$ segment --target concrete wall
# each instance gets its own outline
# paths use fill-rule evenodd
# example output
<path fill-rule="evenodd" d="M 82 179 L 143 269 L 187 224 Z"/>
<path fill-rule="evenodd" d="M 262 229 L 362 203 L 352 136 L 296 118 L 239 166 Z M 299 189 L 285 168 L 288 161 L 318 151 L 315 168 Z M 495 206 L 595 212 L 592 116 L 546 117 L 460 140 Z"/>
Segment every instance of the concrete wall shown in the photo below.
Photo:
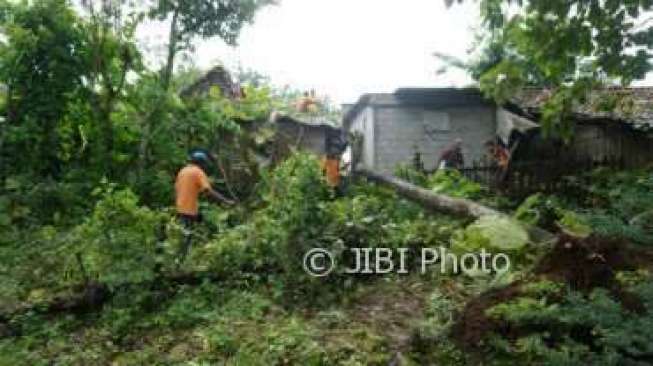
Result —
<path fill-rule="evenodd" d="M 277 132 L 283 143 L 293 145 L 298 144 L 297 147 L 302 150 L 308 151 L 320 156 L 324 155 L 326 152 L 326 129 L 312 126 L 306 126 L 294 123 L 284 122 L 279 122 L 277 125 Z"/>
<path fill-rule="evenodd" d="M 352 123 L 349 132 L 354 133 L 360 133 L 363 137 L 361 157 L 359 163 L 364 167 L 372 169 L 375 165 L 375 134 L 374 111 L 373 107 L 367 106 L 364 110 L 359 113 Z"/>
<path fill-rule="evenodd" d="M 374 119 L 374 169 L 381 172 L 392 173 L 398 164 L 411 163 L 416 151 L 420 152 L 426 169 L 434 169 L 438 157 L 441 151 L 455 139 L 460 137 L 463 141 L 463 152 L 466 164 L 479 159 L 485 154 L 484 143 L 495 136 L 496 129 L 495 114 L 495 108 L 488 106 L 477 106 L 460 108 L 428 109 L 421 107 L 393 106 L 376 106 L 373 113 Z"/>

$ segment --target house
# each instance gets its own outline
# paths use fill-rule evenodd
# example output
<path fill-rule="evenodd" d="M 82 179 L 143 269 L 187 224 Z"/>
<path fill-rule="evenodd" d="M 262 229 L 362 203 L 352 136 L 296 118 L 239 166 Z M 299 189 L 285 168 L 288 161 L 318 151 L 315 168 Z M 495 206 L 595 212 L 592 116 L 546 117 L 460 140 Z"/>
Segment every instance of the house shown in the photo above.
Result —
<path fill-rule="evenodd" d="M 462 139 L 462 150 L 466 161 L 478 160 L 485 154 L 484 143 L 495 137 L 497 128 L 496 115 L 497 108 L 493 103 L 484 99 L 477 89 L 434 88 L 398 89 L 395 93 L 379 94 L 365 94 L 352 106 L 348 107 L 343 120 L 343 128 L 351 134 L 362 136 L 362 143 L 353 154 L 360 157 L 358 163 L 366 168 L 391 174 L 398 165 L 409 163 L 419 154 L 427 170 L 434 169 L 440 152 L 456 138 Z"/>
<path fill-rule="evenodd" d="M 286 114 L 274 111 L 271 115 L 270 120 L 275 128 L 274 151 L 274 155 L 278 157 L 287 155 L 290 149 L 296 149 L 310 152 L 318 156 L 323 156 L 330 152 L 335 153 L 341 153 L 346 143 L 343 130 L 327 119 L 319 116 L 302 116 Z"/>
<path fill-rule="evenodd" d="M 242 96 L 242 91 L 239 84 L 234 82 L 231 75 L 227 69 L 220 65 L 219 65 L 212 68 L 201 77 L 190 85 L 181 90 L 179 94 L 183 98 L 190 98 L 194 96 L 207 94 L 212 87 L 217 87 L 225 97 L 233 100 Z"/>
<path fill-rule="evenodd" d="M 586 103 L 577 105 L 571 113 L 575 123 L 574 135 L 571 141 L 566 144 L 556 139 L 546 139 L 538 128 L 523 134 L 519 147 L 515 150 L 514 159 L 520 161 L 568 159 L 603 161 L 609 160 L 618 161 L 624 166 L 635 167 L 646 165 L 653 161 L 653 87 L 639 87 L 637 88 L 606 88 L 592 92 Z M 551 94 L 549 90 L 540 88 L 525 88 L 506 107 L 523 117 L 535 121 L 539 120 L 541 106 Z"/>
<path fill-rule="evenodd" d="M 359 157 L 356 164 L 384 173 L 392 173 L 399 164 L 410 164 L 418 153 L 427 170 L 433 170 L 440 152 L 454 140 L 460 137 L 466 165 L 478 164 L 487 157 L 486 142 L 499 140 L 507 147 L 512 149 L 514 159 L 527 160 L 557 159 L 562 162 L 574 159 L 618 160 L 629 166 L 640 166 L 653 160 L 653 88 L 609 89 L 593 94 L 590 101 L 596 104 L 604 102 L 606 95 L 610 97 L 620 93 L 619 98 L 607 98 L 623 104 L 622 108 L 613 108 L 611 113 L 597 112 L 600 108 L 591 104 L 579 106 L 573 117 L 576 123 L 576 130 L 572 141 L 566 144 L 559 140 L 544 138 L 539 127 L 540 107 L 546 99 L 547 91 L 543 89 L 526 89 L 503 107 L 483 98 L 478 89 L 434 88 L 410 88 L 384 94 L 365 94 L 354 105 L 348 106 L 343 121 L 343 129 L 355 136 L 362 136 L 362 141 L 354 154 Z"/>

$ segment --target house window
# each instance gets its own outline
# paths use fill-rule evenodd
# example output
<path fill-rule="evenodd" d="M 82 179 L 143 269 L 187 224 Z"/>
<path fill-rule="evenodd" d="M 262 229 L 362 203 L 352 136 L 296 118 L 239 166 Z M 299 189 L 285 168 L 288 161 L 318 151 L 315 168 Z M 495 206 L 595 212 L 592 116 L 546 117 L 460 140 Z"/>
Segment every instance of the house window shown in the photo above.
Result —
<path fill-rule="evenodd" d="M 449 114 L 444 112 L 434 111 L 427 111 L 429 110 L 423 112 L 423 124 L 425 129 L 427 133 L 450 132 L 451 130 Z"/>

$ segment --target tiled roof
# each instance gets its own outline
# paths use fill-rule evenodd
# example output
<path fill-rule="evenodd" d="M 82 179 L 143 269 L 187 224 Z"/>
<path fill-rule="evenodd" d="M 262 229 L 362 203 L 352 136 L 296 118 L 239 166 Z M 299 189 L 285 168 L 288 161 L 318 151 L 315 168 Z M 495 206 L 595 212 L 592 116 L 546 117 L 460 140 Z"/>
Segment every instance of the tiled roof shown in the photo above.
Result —
<path fill-rule="evenodd" d="M 653 130 L 653 87 L 615 88 L 611 87 L 593 91 L 585 104 L 576 105 L 574 112 L 581 116 L 598 119 L 603 118 L 623 121 L 632 125 L 635 129 L 644 130 Z M 514 104 L 527 111 L 537 111 L 552 94 L 551 89 L 535 88 L 526 88 L 511 100 Z"/>

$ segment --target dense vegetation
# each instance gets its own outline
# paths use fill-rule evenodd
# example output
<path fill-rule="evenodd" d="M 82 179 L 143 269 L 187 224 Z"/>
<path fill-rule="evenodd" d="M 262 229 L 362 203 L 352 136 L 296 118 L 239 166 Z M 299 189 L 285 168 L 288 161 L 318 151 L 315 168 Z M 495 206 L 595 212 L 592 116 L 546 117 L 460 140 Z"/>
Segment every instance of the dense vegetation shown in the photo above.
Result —
<path fill-rule="evenodd" d="M 557 364 L 614 364 L 650 358 L 648 334 L 642 324 L 650 321 L 651 254 L 646 245 L 628 245 L 624 234 L 635 227 L 619 220 L 622 204 L 633 197 L 633 187 L 651 192 L 650 171 L 607 176 L 602 172 L 593 173 L 589 191 L 581 201 L 562 196 L 535 196 L 515 210 L 521 220 L 557 223 L 573 228 L 583 224 L 600 233 L 607 226 L 585 222 L 584 212 L 611 212 L 615 229 L 610 239 L 566 239 L 576 250 L 561 249 L 562 243 L 538 246 L 531 242 L 513 246 L 514 269 L 500 275 L 471 276 L 439 273 L 375 276 L 347 275 L 341 271 L 321 279 L 304 274 L 300 259 L 305 250 L 316 246 L 330 249 L 344 260 L 346 247 L 450 247 L 455 250 L 476 251 L 481 245 L 491 249 L 493 244 L 461 220 L 426 212 L 389 191 L 361 182 L 353 185 L 345 196 L 335 199 L 323 181 L 316 158 L 299 154 L 264 175 L 256 193 L 261 199 L 256 208 L 224 210 L 206 207 L 210 225 L 201 229 L 199 242 L 181 273 L 176 270 L 172 260 L 181 235 L 169 211 L 146 208 L 130 190 L 106 183 L 95 191 L 95 206 L 83 221 L 71 227 L 32 224 L 30 231 L 4 226 L 2 252 L 3 338 L 0 342 L 2 364 L 48 364 L 50 359 L 65 364 L 140 364 L 144 363 L 239 364 L 309 364 L 382 365 L 397 357 L 407 364 L 438 362 L 462 365 L 481 361 Z M 476 191 L 454 172 L 426 178 L 426 187 L 466 195 L 482 195 L 494 203 L 487 191 Z M 589 255 L 601 256 L 609 271 L 597 270 Z M 80 292 L 86 297 L 74 306 L 64 303 Z M 601 187 L 612 182 L 613 196 L 606 199 Z M 156 227 L 163 222 L 167 230 L 164 240 L 157 236 Z M 577 272 L 587 266 L 588 276 L 576 278 L 566 271 Z M 650 240 L 650 227 L 639 234 Z M 164 269 L 156 273 L 156 262 Z M 563 263 L 551 268 L 551 261 Z"/>
<path fill-rule="evenodd" d="M 651 0 L 606 0 L 478 0 L 482 20 L 482 28 L 470 62 L 465 62 L 441 53 L 436 54 L 448 64 L 466 69 L 478 83 L 481 90 L 488 96 L 503 104 L 526 86 L 543 87 L 549 92 L 541 107 L 543 132 L 569 140 L 574 135 L 574 119 L 569 117 L 577 105 L 589 103 L 588 97 L 591 91 L 607 86 L 629 87 L 634 81 L 644 79 L 647 73 L 652 70 L 651 55 L 653 48 L 653 26 L 648 15 L 653 7 Z M 592 102 L 592 108 L 606 112 L 617 112 L 624 115 L 632 113 L 635 105 L 629 97 L 609 95 Z M 456 0 L 446 0 L 449 5 Z"/>
<path fill-rule="evenodd" d="M 176 53 L 188 48 L 192 33 L 221 36 L 232 43 L 241 27 L 265 1 L 211 1 L 193 2 L 223 13 L 210 22 L 192 22 L 202 8 L 167 0 L 141 14 L 121 2 L 85 2 L 77 9 L 62 0 L 45 0 L 31 3 L 0 2 L 0 19 L 6 39 L 0 47 L 0 77 L 3 87 L 0 132 L 0 365 L 374 365 L 563 364 L 640 365 L 652 364 L 653 280 L 649 272 L 653 263 L 653 170 L 599 171 L 572 178 L 574 190 L 516 200 L 503 197 L 449 170 L 427 175 L 404 167 L 396 174 L 433 192 L 476 200 L 511 214 L 514 219 L 487 217 L 474 221 L 427 211 L 387 190 L 358 178 L 339 196 L 325 184 L 317 157 L 298 153 L 263 168 L 258 162 L 274 136 L 266 121 L 271 109 L 286 109 L 288 96 L 274 92 L 259 80 L 246 87 L 244 99 L 229 100 L 217 88 L 184 100 L 177 91 L 192 82 L 196 70 L 172 72 Z M 410 274 L 352 275 L 339 266 L 329 277 L 309 277 L 302 267 L 303 253 L 314 247 L 329 249 L 342 265 L 350 264 L 349 248 L 445 248 L 464 255 L 481 249 L 506 251 L 513 264 L 508 272 L 459 274 L 437 270 L 419 273 L 420 261 L 409 260 Z M 184 162 L 187 149 L 203 145 L 217 155 L 214 186 L 239 204 L 226 209 L 202 203 L 206 222 L 197 228 L 191 256 L 180 268 L 174 263 L 182 231 L 171 208 L 174 174 Z M 178 16 L 178 42 L 162 72 L 149 70 L 134 40 L 134 27 L 147 15 L 160 18 L 170 14 Z M 545 243 L 528 236 L 526 228 L 534 225 L 557 235 Z"/>

